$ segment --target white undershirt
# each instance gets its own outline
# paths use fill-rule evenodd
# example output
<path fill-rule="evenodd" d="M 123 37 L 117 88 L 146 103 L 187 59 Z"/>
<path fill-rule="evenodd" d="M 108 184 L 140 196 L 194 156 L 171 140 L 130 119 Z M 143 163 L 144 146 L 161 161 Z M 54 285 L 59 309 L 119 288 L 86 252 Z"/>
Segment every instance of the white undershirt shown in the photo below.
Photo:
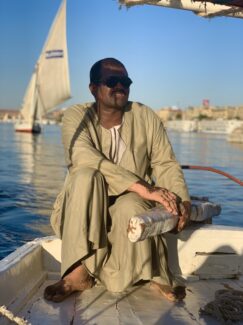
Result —
<path fill-rule="evenodd" d="M 110 159 L 116 164 L 118 164 L 119 163 L 126 148 L 126 146 L 124 142 L 121 137 L 119 130 L 122 124 L 118 125 L 117 125 L 109 129 L 109 130 L 111 134 L 111 142 L 110 155 Z"/>

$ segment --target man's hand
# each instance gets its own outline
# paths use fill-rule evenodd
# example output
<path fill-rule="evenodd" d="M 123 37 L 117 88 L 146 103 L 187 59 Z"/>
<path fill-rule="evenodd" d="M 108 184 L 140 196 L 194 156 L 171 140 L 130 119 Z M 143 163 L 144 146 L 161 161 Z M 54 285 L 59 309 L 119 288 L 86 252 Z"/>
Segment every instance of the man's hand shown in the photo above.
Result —
<path fill-rule="evenodd" d="M 163 205 L 166 209 L 166 210 L 174 215 L 179 215 L 179 211 L 177 201 L 177 196 L 173 193 L 164 188 L 156 187 L 152 187 L 154 188 L 147 190 L 150 192 L 150 196 L 149 200 L 151 200 L 159 203 Z"/>
<path fill-rule="evenodd" d="M 158 187 L 154 187 L 142 180 L 138 182 L 133 184 L 128 190 L 129 191 L 135 192 L 143 198 L 149 200 L 157 202 L 164 206 L 168 211 L 174 215 L 179 216 L 179 220 L 175 231 L 178 232 L 182 231 L 189 222 L 190 220 L 191 207 L 191 203 L 188 201 L 181 202 L 177 195 L 171 192 L 164 188 Z"/>
<path fill-rule="evenodd" d="M 179 220 L 176 228 L 178 232 L 182 231 L 190 221 L 191 205 L 192 204 L 188 201 L 185 201 L 180 204 L 180 209 Z"/>
<path fill-rule="evenodd" d="M 168 212 L 172 213 L 174 215 L 180 215 L 180 212 L 178 208 L 178 199 L 176 195 L 166 189 L 159 187 L 154 187 L 150 185 L 144 181 L 139 181 L 131 186 L 128 190 L 129 191 L 135 192 L 143 198 L 148 200 L 157 202 L 161 204 L 166 208 Z"/>

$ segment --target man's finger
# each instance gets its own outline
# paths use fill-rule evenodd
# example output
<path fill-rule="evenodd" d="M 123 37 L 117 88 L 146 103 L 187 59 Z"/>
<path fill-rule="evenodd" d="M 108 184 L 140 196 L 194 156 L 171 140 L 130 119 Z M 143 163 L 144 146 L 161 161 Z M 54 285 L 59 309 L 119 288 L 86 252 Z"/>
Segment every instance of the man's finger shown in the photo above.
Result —
<path fill-rule="evenodd" d="M 171 200 L 169 200 L 163 199 L 161 202 L 162 205 L 171 213 L 175 215 L 176 215 L 180 214 L 178 213 L 178 209 L 175 201 Z"/>
<path fill-rule="evenodd" d="M 167 192 L 161 192 L 160 194 L 162 198 L 170 202 L 174 202 L 175 203 L 172 203 L 176 205 L 176 201 L 173 195 L 169 195 L 171 194 Z"/>
<path fill-rule="evenodd" d="M 162 192 L 160 193 L 166 196 L 171 199 L 176 199 L 176 195 L 175 194 L 171 192 L 166 189 L 160 189 L 159 192 Z"/>
<path fill-rule="evenodd" d="M 178 231 L 182 231 L 186 226 L 188 224 L 189 218 L 187 217 L 180 217 L 178 223 L 177 227 Z"/>

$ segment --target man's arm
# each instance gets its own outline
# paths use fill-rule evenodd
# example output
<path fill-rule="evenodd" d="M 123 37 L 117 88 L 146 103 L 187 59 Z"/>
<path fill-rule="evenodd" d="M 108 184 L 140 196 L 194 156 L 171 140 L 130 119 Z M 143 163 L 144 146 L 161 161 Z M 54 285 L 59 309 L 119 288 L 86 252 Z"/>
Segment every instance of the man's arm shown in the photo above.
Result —
<path fill-rule="evenodd" d="M 179 220 L 177 226 L 177 231 L 180 231 L 184 229 L 189 220 L 190 215 L 191 211 L 191 205 L 190 201 L 183 201 L 179 205 L 178 196 L 164 188 L 154 187 L 143 181 L 140 181 L 131 185 L 127 190 L 129 191 L 135 192 L 143 198 L 149 200 L 157 202 L 164 206 L 167 210 L 174 215 L 179 216 Z"/>
<path fill-rule="evenodd" d="M 171 213 L 175 215 L 179 215 L 179 212 L 177 204 L 177 196 L 173 193 L 167 190 L 168 189 L 158 188 L 154 187 L 144 181 L 138 181 L 130 186 L 127 191 L 135 192 L 144 199 L 157 202 L 161 204 Z"/>
<path fill-rule="evenodd" d="M 191 208 L 190 198 L 188 190 L 181 167 L 180 166 L 176 159 L 171 145 L 164 128 L 161 120 L 156 116 L 150 121 L 150 125 L 152 130 L 152 134 L 151 165 L 153 173 L 154 178 L 157 186 L 164 188 L 173 193 L 177 195 L 177 207 L 179 201 L 181 202 L 179 212 L 179 220 L 177 228 L 179 231 L 183 229 L 188 221 L 190 216 Z"/>
<path fill-rule="evenodd" d="M 155 119 L 154 123 L 151 156 L 151 165 L 154 178 L 157 186 L 165 187 L 172 192 L 176 193 L 180 197 L 182 201 L 190 201 L 190 198 L 187 187 L 182 170 L 175 156 L 171 145 L 162 123 L 162 122 L 157 119 Z"/>

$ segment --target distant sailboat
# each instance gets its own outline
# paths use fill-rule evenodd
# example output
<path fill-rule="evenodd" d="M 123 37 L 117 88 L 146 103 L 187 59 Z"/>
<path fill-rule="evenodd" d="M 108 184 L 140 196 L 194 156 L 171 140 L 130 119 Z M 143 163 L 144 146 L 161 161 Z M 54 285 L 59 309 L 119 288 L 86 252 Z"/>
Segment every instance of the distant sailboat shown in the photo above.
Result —
<path fill-rule="evenodd" d="M 26 91 L 21 110 L 21 117 L 15 126 L 15 131 L 24 132 L 41 133 L 41 127 L 40 123 L 43 116 L 54 109 L 57 105 L 70 98 L 70 85 L 69 76 L 68 57 L 66 37 L 66 0 L 63 0 L 54 21 L 45 44 L 38 60 Z"/>

